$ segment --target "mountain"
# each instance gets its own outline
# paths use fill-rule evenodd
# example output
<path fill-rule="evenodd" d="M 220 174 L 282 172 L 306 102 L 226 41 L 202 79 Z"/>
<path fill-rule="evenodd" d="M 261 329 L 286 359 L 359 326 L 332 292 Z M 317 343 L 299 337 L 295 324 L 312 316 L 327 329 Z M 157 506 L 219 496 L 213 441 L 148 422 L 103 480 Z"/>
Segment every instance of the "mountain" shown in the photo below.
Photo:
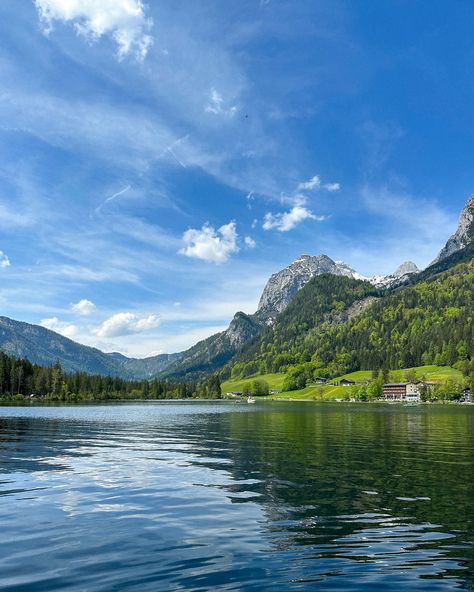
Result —
<path fill-rule="evenodd" d="M 392 288 L 401 285 L 409 278 L 415 274 L 419 273 L 420 271 L 416 264 L 410 261 L 406 261 L 399 266 L 393 273 L 386 276 L 374 276 L 370 278 L 365 278 L 378 288 Z"/>
<path fill-rule="evenodd" d="M 59 360 L 64 370 L 69 371 L 81 371 L 93 374 L 101 374 L 139 379 L 155 376 L 179 358 L 180 354 L 164 354 L 142 359 L 129 358 L 118 353 L 105 353 L 97 349 L 77 343 L 70 339 L 43 327 L 13 320 L 6 317 L 0 317 L 0 349 L 6 353 L 21 358 L 27 358 L 32 362 L 40 365 L 47 366 Z"/>
<path fill-rule="evenodd" d="M 201 341 L 186 351 L 174 354 L 164 354 L 142 359 L 129 358 L 117 353 L 105 353 L 93 348 L 81 345 L 65 337 L 41 327 L 0 317 L 0 349 L 19 357 L 26 357 L 36 363 L 49 365 L 58 359 L 66 371 L 77 370 L 136 379 L 156 377 L 178 379 L 197 380 L 220 369 L 257 343 L 261 334 L 267 335 L 267 328 L 271 328 L 292 304 L 296 296 L 317 278 L 323 278 L 314 283 L 322 293 L 326 293 L 325 284 L 332 285 L 332 278 L 346 278 L 346 280 L 363 282 L 369 292 L 375 289 L 380 292 L 377 297 L 396 289 L 403 290 L 441 274 L 463 261 L 468 261 L 474 254 L 474 196 L 470 196 L 461 214 L 456 232 L 448 241 L 434 262 L 426 269 L 421 272 L 413 262 L 404 262 L 391 275 L 366 277 L 358 273 L 343 261 L 335 261 L 326 255 L 313 256 L 303 255 L 270 277 L 262 293 L 257 310 L 254 314 L 237 313 L 226 330 Z M 339 293 L 332 294 L 334 309 L 333 323 L 340 325 L 364 311 L 376 296 L 373 294 L 360 301 L 351 301 L 350 288 L 346 303 L 338 300 Z M 311 322 L 306 321 L 299 327 L 303 336 Z M 274 351 L 281 350 L 277 335 Z"/>
<path fill-rule="evenodd" d="M 251 375 L 260 370 L 265 373 L 283 371 L 288 365 L 311 361 L 311 352 L 306 346 L 307 338 L 318 330 L 321 325 L 328 323 L 338 326 L 359 315 L 379 297 L 380 291 L 369 282 L 341 275 L 327 273 L 316 276 L 300 289 L 286 308 L 276 319 L 274 323 L 265 327 L 264 331 L 235 356 L 223 372 L 223 376 L 227 378 L 231 369 L 233 378 L 239 378 Z"/>
<path fill-rule="evenodd" d="M 474 194 L 468 200 L 460 215 L 456 232 L 451 236 L 432 264 L 437 263 L 445 259 L 468 246 L 474 241 Z"/>
<path fill-rule="evenodd" d="M 360 369 L 405 368 L 432 364 L 454 366 L 467 372 L 474 372 L 474 258 L 469 259 L 440 272 L 434 267 L 431 277 L 422 276 L 418 282 L 396 290 L 378 290 L 368 282 L 342 277 L 324 275 L 314 278 L 299 291 L 282 314 L 241 352 L 232 361 L 222 372 L 223 377 L 242 378 L 258 372 L 265 373 L 286 372 L 288 377 L 284 389 L 300 388 L 318 376 L 332 377 Z"/>
<path fill-rule="evenodd" d="M 362 277 L 342 261 L 336 262 L 324 254 L 319 256 L 303 255 L 294 261 L 287 267 L 271 276 L 266 285 L 261 296 L 256 314 L 260 318 L 267 323 L 272 323 L 275 319 L 288 305 L 297 292 L 303 287 L 314 277 L 327 273 L 338 276 L 345 276 L 358 279 Z"/>
<path fill-rule="evenodd" d="M 221 368 L 247 343 L 260 333 L 265 324 L 255 315 L 248 315 L 242 312 L 237 312 L 226 330 L 199 342 L 189 349 L 181 353 L 179 359 L 165 368 L 160 374 L 160 378 L 196 380 Z"/>
<path fill-rule="evenodd" d="M 178 379 L 197 380 L 223 367 L 236 354 L 256 337 L 267 325 L 271 325 L 290 303 L 294 297 L 310 280 L 323 274 L 367 280 L 342 261 L 334 261 L 326 255 L 315 256 L 303 255 L 285 268 L 271 276 L 263 291 L 256 313 L 251 316 L 238 311 L 226 330 L 199 342 L 184 352 L 159 355 L 142 359 L 130 358 L 118 353 L 105 353 L 97 349 L 79 344 L 59 334 L 45 328 L 0 317 L 0 349 L 17 357 L 24 357 L 37 364 L 48 365 L 59 360 L 65 371 L 80 371 L 137 379 L 156 377 Z M 413 271 L 414 264 L 404 264 L 395 274 L 371 280 L 377 285 L 387 287 Z"/>
<path fill-rule="evenodd" d="M 214 335 L 198 343 L 188 350 L 181 353 L 181 357 L 176 362 L 171 364 L 160 374 L 160 378 L 197 380 L 205 375 L 220 369 L 259 334 L 267 326 L 273 324 L 278 317 L 286 308 L 295 296 L 310 280 L 323 274 L 348 277 L 354 279 L 363 279 L 363 277 L 342 261 L 335 262 L 326 255 L 314 256 L 302 255 L 282 270 L 272 275 L 265 286 L 256 312 L 250 316 L 241 312 L 237 313 L 226 331 Z"/>

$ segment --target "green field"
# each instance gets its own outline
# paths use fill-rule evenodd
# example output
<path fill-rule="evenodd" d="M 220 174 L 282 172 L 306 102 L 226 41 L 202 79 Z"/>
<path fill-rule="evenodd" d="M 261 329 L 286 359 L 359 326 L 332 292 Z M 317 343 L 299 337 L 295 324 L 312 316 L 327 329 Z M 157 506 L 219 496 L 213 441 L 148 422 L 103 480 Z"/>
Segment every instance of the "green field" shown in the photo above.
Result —
<path fill-rule="evenodd" d="M 462 374 L 460 371 L 448 366 L 444 366 L 426 365 L 428 366 L 423 366 L 406 369 L 396 370 L 390 372 L 390 379 L 394 381 L 404 381 L 406 372 L 409 371 L 414 371 L 418 381 L 422 379 L 444 382 L 448 379 L 457 380 L 462 380 Z M 372 378 L 372 371 L 357 371 L 338 377 L 331 382 L 337 382 L 344 378 L 358 382 L 363 382 Z"/>
<path fill-rule="evenodd" d="M 350 388 L 330 385 L 312 385 L 303 389 L 270 395 L 268 398 L 277 399 L 322 400 L 344 399 L 349 396 Z M 414 371 L 417 379 L 422 379 L 444 382 L 448 379 L 457 380 L 462 380 L 462 373 L 454 368 L 430 365 L 406 369 L 390 371 L 390 379 L 394 381 L 404 381 L 407 370 Z M 286 377 L 285 373 L 274 373 L 276 374 L 257 375 L 239 380 L 222 382 L 222 392 L 224 396 L 228 392 L 241 392 L 246 384 L 257 378 L 266 381 L 271 389 L 280 390 Z M 344 378 L 354 381 L 361 385 L 372 378 L 372 371 L 361 370 L 342 375 L 328 382 L 337 383 Z"/>
<path fill-rule="evenodd" d="M 223 382 L 221 386 L 223 394 L 230 392 L 241 392 L 245 384 L 250 383 L 255 379 L 259 379 L 264 380 L 268 383 L 270 389 L 278 390 L 282 388 L 283 383 L 286 376 L 284 373 L 274 373 L 276 374 L 257 375 L 244 379 L 236 380 L 232 380 Z"/>
<path fill-rule="evenodd" d="M 313 385 L 300 390 L 285 392 L 271 395 L 267 398 L 272 398 L 279 399 L 283 398 L 300 399 L 298 400 L 328 399 L 343 398 L 345 391 L 345 387 L 340 387 L 320 385 Z M 226 381 L 221 384 L 223 396 L 228 392 L 242 392 L 244 385 L 257 378 L 266 381 L 271 389 L 277 390 L 281 389 L 286 376 L 284 373 L 274 373 L 276 374 L 257 375 L 244 379 L 232 381 Z"/>

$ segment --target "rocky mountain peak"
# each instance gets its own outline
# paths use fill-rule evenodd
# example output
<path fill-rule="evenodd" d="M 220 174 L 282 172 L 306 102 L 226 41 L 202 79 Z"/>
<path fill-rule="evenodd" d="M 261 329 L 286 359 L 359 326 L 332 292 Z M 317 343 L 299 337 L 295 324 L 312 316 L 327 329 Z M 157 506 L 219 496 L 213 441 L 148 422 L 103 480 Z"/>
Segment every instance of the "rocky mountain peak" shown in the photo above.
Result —
<path fill-rule="evenodd" d="M 223 334 L 229 341 L 232 346 L 237 349 L 245 343 L 249 341 L 259 332 L 260 328 L 259 324 L 250 316 L 242 312 L 237 312 L 234 316 L 229 326 Z"/>
<path fill-rule="evenodd" d="M 257 310 L 257 316 L 270 324 L 277 315 L 283 311 L 296 293 L 314 277 L 326 273 L 351 277 L 359 277 L 353 269 L 343 262 L 336 262 L 326 255 L 322 254 L 318 256 L 302 255 L 285 268 L 271 276 L 264 289 Z"/>
<path fill-rule="evenodd" d="M 392 273 L 384 276 L 378 275 L 369 278 L 369 281 L 378 288 L 391 288 L 402 284 L 407 278 L 409 276 L 420 271 L 416 264 L 411 261 L 406 261 L 398 266 L 396 270 Z"/>
<path fill-rule="evenodd" d="M 448 257 L 454 253 L 464 248 L 474 241 L 474 195 L 471 195 L 464 207 L 460 215 L 456 232 L 449 238 L 446 244 L 432 263 L 436 263 Z"/>
<path fill-rule="evenodd" d="M 396 269 L 393 275 L 397 277 L 402 277 L 413 273 L 417 273 L 420 271 L 416 264 L 414 262 L 410 261 L 405 261 Z"/>

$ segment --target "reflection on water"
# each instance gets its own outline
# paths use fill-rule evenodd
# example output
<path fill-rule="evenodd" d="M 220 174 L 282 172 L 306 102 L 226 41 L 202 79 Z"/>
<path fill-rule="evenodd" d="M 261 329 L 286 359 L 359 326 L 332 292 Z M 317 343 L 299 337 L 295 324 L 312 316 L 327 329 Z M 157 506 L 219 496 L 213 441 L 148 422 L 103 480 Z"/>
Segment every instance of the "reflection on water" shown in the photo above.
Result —
<path fill-rule="evenodd" d="M 366 405 L 328 405 L 266 402 L 250 406 L 228 403 L 172 403 L 67 407 L 0 408 L 0 590 L 34 591 L 69 590 L 77 591 L 234 590 L 448 590 L 474 590 L 474 520 L 472 487 L 474 482 L 474 408 L 432 407 L 407 408 Z"/>

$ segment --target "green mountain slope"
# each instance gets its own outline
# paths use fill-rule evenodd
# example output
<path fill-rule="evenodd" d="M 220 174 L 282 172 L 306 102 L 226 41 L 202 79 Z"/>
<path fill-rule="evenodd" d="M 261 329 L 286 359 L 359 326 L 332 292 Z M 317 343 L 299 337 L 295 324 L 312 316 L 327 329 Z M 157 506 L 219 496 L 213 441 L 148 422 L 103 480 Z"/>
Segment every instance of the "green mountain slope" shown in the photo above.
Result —
<path fill-rule="evenodd" d="M 392 369 L 434 364 L 460 367 L 469 373 L 474 355 L 474 261 L 472 258 L 443 271 L 448 263 L 445 259 L 419 275 L 417 283 L 389 292 L 376 293 L 370 284 L 349 279 L 320 276 L 303 288 L 273 326 L 256 339 L 227 366 L 222 376 L 243 377 L 256 372 L 266 373 L 290 370 L 290 375 L 298 365 L 306 380 L 318 375 L 335 376 L 354 370 L 383 368 Z M 470 248 L 451 256 L 455 261 L 469 257 Z"/>
<path fill-rule="evenodd" d="M 211 373 L 222 368 L 242 347 L 262 331 L 263 325 L 255 315 L 250 315 L 240 312 L 235 315 L 227 330 L 203 340 L 181 354 L 180 358 L 174 363 L 170 364 L 165 370 L 160 373 L 160 378 L 171 378 L 175 380 L 198 380 Z"/>
<path fill-rule="evenodd" d="M 348 277 L 325 274 L 314 278 L 296 294 L 292 301 L 271 327 L 267 327 L 263 332 L 238 354 L 233 359 L 223 372 L 224 377 L 229 376 L 231 368 L 233 377 L 246 377 L 256 372 L 267 373 L 278 372 L 292 364 L 310 361 L 312 355 L 310 337 L 324 325 L 341 324 L 359 314 L 381 294 L 370 282 L 352 279 Z"/>
<path fill-rule="evenodd" d="M 155 376 L 169 364 L 178 359 L 180 354 L 164 354 L 142 359 L 129 358 L 117 353 L 105 353 L 95 348 L 82 345 L 57 333 L 40 326 L 13 320 L 6 317 L 0 317 L 0 350 L 18 358 L 25 358 L 36 364 L 47 366 L 58 360 L 65 371 L 80 371 L 92 374 L 100 374 L 135 379 L 141 379 Z"/>

